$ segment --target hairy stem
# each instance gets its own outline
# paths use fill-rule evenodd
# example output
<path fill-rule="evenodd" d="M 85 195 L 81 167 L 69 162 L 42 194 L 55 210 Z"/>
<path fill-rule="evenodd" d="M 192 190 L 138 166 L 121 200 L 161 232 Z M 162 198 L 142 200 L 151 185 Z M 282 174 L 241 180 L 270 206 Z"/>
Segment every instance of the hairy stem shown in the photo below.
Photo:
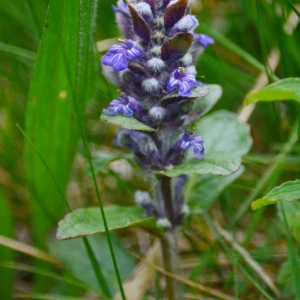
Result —
<path fill-rule="evenodd" d="M 178 246 L 177 241 L 177 236 L 178 232 L 174 230 L 175 226 L 176 218 L 176 212 L 174 208 L 174 200 L 172 194 L 171 179 L 164 176 L 158 179 L 159 183 L 157 186 L 157 195 L 159 195 L 158 200 L 160 202 L 160 207 L 163 207 L 164 211 L 164 217 L 168 219 L 172 225 L 171 229 L 166 231 L 164 236 L 161 239 L 161 244 L 164 267 L 167 272 L 175 274 L 179 274 L 180 268 L 180 259 Z M 174 279 L 166 275 L 166 299 L 171 300 L 179 300 L 183 299 L 183 294 L 182 285 Z"/>

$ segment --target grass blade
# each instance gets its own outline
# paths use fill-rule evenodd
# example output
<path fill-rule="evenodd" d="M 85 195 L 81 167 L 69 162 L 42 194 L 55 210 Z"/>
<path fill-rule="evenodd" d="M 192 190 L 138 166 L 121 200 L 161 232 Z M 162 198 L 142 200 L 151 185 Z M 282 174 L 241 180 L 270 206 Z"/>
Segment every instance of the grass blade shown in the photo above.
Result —
<path fill-rule="evenodd" d="M 122 282 L 115 255 L 106 219 L 102 202 L 100 195 L 92 162 L 91 154 L 89 150 L 83 125 L 83 120 L 82 116 L 81 103 L 82 99 L 86 99 L 86 86 L 91 73 L 91 66 L 83 63 L 87 61 L 87 59 L 90 53 L 90 47 L 80 47 L 78 50 L 78 61 L 76 73 L 76 80 L 74 98 L 74 105 L 79 128 L 85 152 L 91 172 L 99 206 L 104 225 L 108 243 L 115 271 L 121 294 L 122 299 L 126 299 L 122 284 Z M 95 14 L 97 5 L 97 0 L 82 0 L 80 7 L 80 23 L 79 34 L 80 38 L 79 42 L 81 46 L 84 42 L 92 41 L 92 36 L 93 20 L 92 16 Z M 86 19 L 86 15 L 91 17 Z"/>
<path fill-rule="evenodd" d="M 286 232 L 286 237 L 289 255 L 289 258 L 292 266 L 292 271 L 294 282 L 294 286 L 296 294 L 296 300 L 300 300 L 300 271 L 293 243 L 291 235 L 289 229 L 288 221 L 285 212 L 283 203 L 279 203 L 280 208 L 283 219 Z"/>

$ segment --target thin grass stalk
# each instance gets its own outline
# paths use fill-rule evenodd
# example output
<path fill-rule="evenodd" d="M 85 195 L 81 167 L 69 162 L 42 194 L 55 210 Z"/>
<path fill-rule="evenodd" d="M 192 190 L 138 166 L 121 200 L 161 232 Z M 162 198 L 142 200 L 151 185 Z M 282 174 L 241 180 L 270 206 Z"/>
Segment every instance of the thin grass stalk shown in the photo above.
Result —
<path fill-rule="evenodd" d="M 284 207 L 282 203 L 279 203 L 284 223 L 286 233 L 286 237 L 289 255 L 289 259 L 292 267 L 292 271 L 294 284 L 295 291 L 297 300 L 300 300 L 300 271 L 293 243 L 291 235 L 289 230 L 289 226 L 287 218 L 285 212 Z"/>
<path fill-rule="evenodd" d="M 228 257 L 230 259 L 233 261 L 235 259 L 232 257 L 232 253 L 224 240 L 224 239 L 217 230 L 210 216 L 207 213 L 203 215 L 203 217 L 205 221 L 213 233 L 217 240 L 223 251 Z M 259 291 L 268 299 L 270 300 L 274 300 L 259 284 L 237 260 L 237 267 L 244 275 L 257 289 Z"/>
<path fill-rule="evenodd" d="M 292 10 L 295 12 L 299 19 L 300 19 L 300 13 L 292 2 L 291 0 L 288 0 L 288 2 L 290 5 Z"/>
<path fill-rule="evenodd" d="M 263 57 L 263 61 L 266 75 L 267 75 L 269 82 L 272 82 L 272 77 L 270 71 L 268 67 L 268 63 L 263 36 L 260 19 L 260 12 L 258 2 L 259 1 L 255 0 L 255 7 L 256 19 L 258 30 L 259 37 L 260 43 L 261 52 Z"/>
<path fill-rule="evenodd" d="M 76 69 L 76 83 L 74 89 L 72 89 L 73 93 L 73 102 L 78 125 L 86 156 L 91 173 L 98 203 L 104 226 L 110 252 L 122 299 L 126 300 L 126 298 L 122 284 L 122 282 L 111 239 L 105 214 L 102 201 L 99 190 L 94 169 L 93 167 L 91 154 L 89 149 L 83 124 L 82 107 L 78 104 L 82 103 L 82 99 L 85 99 L 84 95 L 88 76 L 88 68 L 82 68 L 83 62 L 87 59 L 89 59 L 89 47 L 85 48 L 83 47 L 82 42 L 86 42 L 90 41 L 92 32 L 91 31 L 94 24 L 95 16 L 96 14 L 97 0 L 85 0 L 80 5 L 80 14 L 79 18 L 80 26 L 79 33 L 80 41 L 79 39 L 78 61 Z M 93 20 L 87 20 L 90 22 L 85 22 L 84 17 L 87 13 L 87 11 L 89 16 L 94 16 Z"/>

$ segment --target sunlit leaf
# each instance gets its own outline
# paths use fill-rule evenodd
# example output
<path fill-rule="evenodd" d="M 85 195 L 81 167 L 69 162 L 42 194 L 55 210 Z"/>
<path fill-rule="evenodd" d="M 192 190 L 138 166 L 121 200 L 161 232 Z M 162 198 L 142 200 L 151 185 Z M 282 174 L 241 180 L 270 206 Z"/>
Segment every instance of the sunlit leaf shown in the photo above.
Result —
<path fill-rule="evenodd" d="M 156 130 L 152 128 L 146 125 L 145 125 L 134 118 L 132 117 L 128 117 L 121 115 L 113 115 L 101 114 L 101 120 L 118 126 L 122 128 L 145 131 L 154 131 Z"/>
<path fill-rule="evenodd" d="M 60 240 L 75 238 L 86 236 L 98 233 L 104 233 L 105 231 L 103 222 L 99 208 L 86 208 L 82 209 L 78 209 L 71 213 L 67 214 L 63 220 L 59 222 L 57 233 L 57 238 Z M 144 218 L 144 210 L 138 207 L 125 207 L 114 205 L 105 207 L 105 213 L 109 230 L 115 230 L 132 226 L 136 227 L 140 227 L 155 231 L 159 231 L 159 228 L 157 227 L 155 218 Z"/>
<path fill-rule="evenodd" d="M 300 78 L 287 78 L 282 80 L 281 80 L 269 85 L 258 91 L 253 92 L 247 95 L 246 100 L 246 104 L 250 104 L 254 102 L 263 101 L 289 100 L 295 100 L 300 101 Z"/>
<path fill-rule="evenodd" d="M 211 174 L 225 176 L 237 172 L 241 164 L 241 160 L 239 156 L 222 152 L 217 152 L 206 155 L 204 159 L 198 160 L 200 159 L 195 159 L 189 160 L 180 165 L 177 166 L 172 169 L 165 171 L 158 172 L 156 173 L 170 177 L 177 177 L 183 174 Z"/>
<path fill-rule="evenodd" d="M 290 181 L 276 187 L 266 195 L 262 198 L 256 200 L 251 203 L 251 206 L 253 210 L 257 209 L 263 206 L 274 204 L 278 202 L 285 201 L 289 202 L 293 201 L 298 200 L 300 199 L 300 180 L 295 180 L 297 181 Z"/>

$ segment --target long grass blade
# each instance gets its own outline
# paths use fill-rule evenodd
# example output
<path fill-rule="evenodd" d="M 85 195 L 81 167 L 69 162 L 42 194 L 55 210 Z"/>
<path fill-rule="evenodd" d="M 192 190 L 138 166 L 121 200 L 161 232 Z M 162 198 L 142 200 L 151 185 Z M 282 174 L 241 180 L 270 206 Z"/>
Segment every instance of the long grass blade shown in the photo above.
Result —
<path fill-rule="evenodd" d="M 97 183 L 92 161 L 91 153 L 90 153 L 86 137 L 83 125 L 81 103 L 82 99 L 86 99 L 85 97 L 87 80 L 90 76 L 91 69 L 90 69 L 89 65 L 82 66 L 89 56 L 90 48 L 80 47 L 78 51 L 78 62 L 76 72 L 76 78 L 74 98 L 74 105 L 79 128 L 85 152 L 90 168 L 97 197 L 98 203 L 103 221 L 114 268 L 122 298 L 122 299 L 126 299 L 122 284 L 122 282 L 115 255 L 106 219 L 100 194 Z M 82 0 L 80 7 L 80 24 L 79 33 L 80 39 L 79 41 L 80 45 L 85 42 L 92 40 L 91 33 L 92 35 L 93 22 L 93 18 L 86 18 L 85 15 L 91 16 L 96 13 L 97 0 Z"/>
<path fill-rule="evenodd" d="M 286 237 L 289 255 L 290 262 L 291 262 L 293 278 L 295 291 L 296 293 L 296 300 L 300 300 L 300 269 L 297 261 L 297 257 L 295 251 L 291 235 L 289 229 L 288 221 L 285 212 L 283 203 L 279 203 L 280 208 L 284 223 L 286 233 Z"/>

